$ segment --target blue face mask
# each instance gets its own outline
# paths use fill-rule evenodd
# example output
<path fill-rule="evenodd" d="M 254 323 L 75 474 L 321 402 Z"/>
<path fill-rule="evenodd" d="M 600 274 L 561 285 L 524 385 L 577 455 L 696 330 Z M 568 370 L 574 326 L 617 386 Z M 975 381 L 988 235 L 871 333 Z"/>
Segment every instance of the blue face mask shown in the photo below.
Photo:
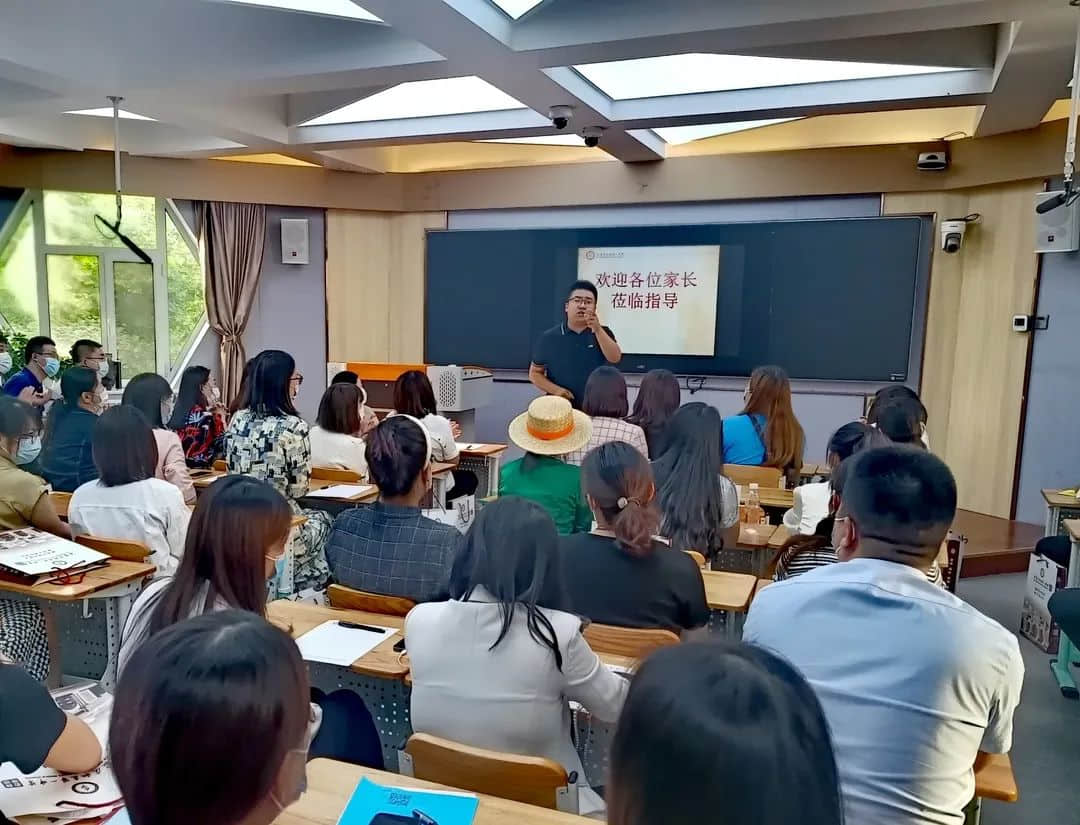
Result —
<path fill-rule="evenodd" d="M 37 459 L 40 454 L 42 449 L 40 436 L 35 436 L 19 439 L 14 462 L 18 465 L 27 465 L 32 463 Z"/>
<path fill-rule="evenodd" d="M 60 370 L 60 361 L 54 357 L 46 357 L 44 368 L 43 368 L 46 375 L 51 378 L 55 378 Z"/>

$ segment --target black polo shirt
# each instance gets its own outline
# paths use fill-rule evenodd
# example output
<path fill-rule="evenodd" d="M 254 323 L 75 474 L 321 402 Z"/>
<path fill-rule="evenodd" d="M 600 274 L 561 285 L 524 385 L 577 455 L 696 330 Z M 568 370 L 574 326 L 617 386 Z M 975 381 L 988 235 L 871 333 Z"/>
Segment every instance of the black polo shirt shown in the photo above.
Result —
<path fill-rule="evenodd" d="M 535 343 L 532 355 L 532 363 L 545 368 L 548 379 L 573 393 L 572 405 L 576 408 L 580 408 L 588 378 L 596 368 L 608 363 L 592 331 L 587 328 L 577 334 L 563 322 L 545 331 Z M 615 341 L 615 335 L 608 326 L 602 327 Z"/>

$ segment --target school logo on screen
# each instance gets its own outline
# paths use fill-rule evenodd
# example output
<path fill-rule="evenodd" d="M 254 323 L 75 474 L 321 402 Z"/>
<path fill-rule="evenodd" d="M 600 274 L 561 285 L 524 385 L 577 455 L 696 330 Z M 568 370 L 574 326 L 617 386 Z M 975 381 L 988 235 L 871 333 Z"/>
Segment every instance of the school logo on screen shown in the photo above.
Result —
<path fill-rule="evenodd" d="M 591 261 L 595 259 L 596 255 L 594 251 L 588 250 L 585 254 L 586 259 Z"/>

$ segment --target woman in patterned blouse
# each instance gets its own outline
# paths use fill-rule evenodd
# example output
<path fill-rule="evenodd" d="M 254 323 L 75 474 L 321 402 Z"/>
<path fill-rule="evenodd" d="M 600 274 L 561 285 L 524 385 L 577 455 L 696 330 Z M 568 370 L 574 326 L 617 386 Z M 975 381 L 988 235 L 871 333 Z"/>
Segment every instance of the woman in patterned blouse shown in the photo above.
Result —
<path fill-rule="evenodd" d="M 304 378 L 296 371 L 294 358 L 279 350 L 265 350 L 256 357 L 250 367 L 246 403 L 231 419 L 225 437 L 228 472 L 252 476 L 268 482 L 289 500 L 293 513 L 308 518 L 304 524 L 294 529 L 292 540 L 295 591 L 323 590 L 330 578 L 325 556 L 325 545 L 333 521 L 325 511 L 301 509 L 297 501 L 308 493 L 311 468 L 311 451 L 308 424 L 300 418 L 292 402 Z"/>
<path fill-rule="evenodd" d="M 218 390 L 213 384 L 208 367 L 190 366 L 183 373 L 173 412 L 166 425 L 180 437 L 187 463 L 191 467 L 203 468 L 211 466 L 215 460 L 224 454 L 224 437 L 225 427 L 220 407 L 220 398 L 216 396 Z"/>

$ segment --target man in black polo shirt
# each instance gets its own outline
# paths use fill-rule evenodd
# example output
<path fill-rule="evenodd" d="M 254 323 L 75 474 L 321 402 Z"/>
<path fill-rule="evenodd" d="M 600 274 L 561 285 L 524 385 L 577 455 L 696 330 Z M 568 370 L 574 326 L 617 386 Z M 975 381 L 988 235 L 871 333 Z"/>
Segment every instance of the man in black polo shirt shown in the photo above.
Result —
<path fill-rule="evenodd" d="M 586 383 L 593 370 L 607 363 L 618 363 L 623 355 L 611 329 L 601 324 L 597 316 L 597 289 L 592 282 L 580 280 L 571 285 L 565 305 L 566 320 L 541 334 L 534 347 L 529 373 L 530 381 L 544 393 L 568 398 L 576 409 L 580 407 Z"/>

